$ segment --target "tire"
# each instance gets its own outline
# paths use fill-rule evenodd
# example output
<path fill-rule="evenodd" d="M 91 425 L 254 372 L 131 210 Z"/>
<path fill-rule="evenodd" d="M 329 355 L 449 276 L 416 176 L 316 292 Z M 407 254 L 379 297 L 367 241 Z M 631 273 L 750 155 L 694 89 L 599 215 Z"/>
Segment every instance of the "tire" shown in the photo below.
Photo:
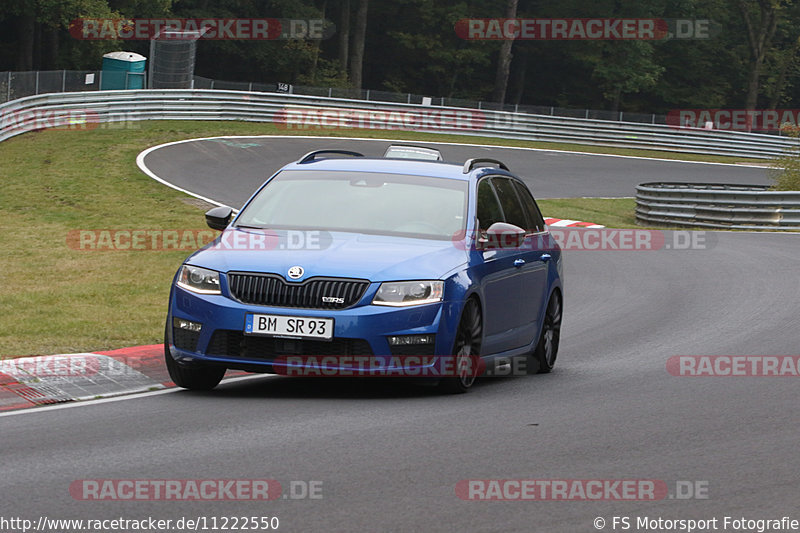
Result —
<path fill-rule="evenodd" d="M 450 394 L 458 394 L 467 392 L 475 382 L 477 370 L 475 366 L 475 358 L 480 355 L 482 336 L 482 318 L 480 308 L 476 299 L 470 298 L 465 305 L 457 331 L 452 353 L 455 358 L 455 367 L 460 374 L 456 377 L 447 377 L 440 380 L 439 387 L 442 392 Z"/>
<path fill-rule="evenodd" d="M 223 367 L 211 366 L 192 366 L 181 364 L 174 360 L 170 353 L 168 340 L 165 332 L 164 348 L 165 350 L 165 360 L 169 375 L 173 382 L 180 387 L 191 390 L 200 390 L 204 391 L 211 390 L 219 384 L 227 370 Z"/>
<path fill-rule="evenodd" d="M 536 347 L 528 359 L 528 373 L 532 374 L 537 373 L 550 373 L 554 367 L 557 358 L 560 339 L 560 332 L 562 317 L 562 307 L 560 293 L 554 292 L 549 301 L 545 314 L 544 323 Z"/>

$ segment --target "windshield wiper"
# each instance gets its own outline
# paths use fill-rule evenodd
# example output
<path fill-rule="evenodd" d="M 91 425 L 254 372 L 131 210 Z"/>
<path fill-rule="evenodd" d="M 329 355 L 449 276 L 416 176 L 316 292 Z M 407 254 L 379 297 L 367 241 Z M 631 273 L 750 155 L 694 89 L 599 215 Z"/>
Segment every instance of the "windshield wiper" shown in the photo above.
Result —
<path fill-rule="evenodd" d="M 236 228 L 249 229 L 256 229 L 260 230 L 267 229 L 267 227 L 265 226 L 258 226 L 248 225 L 238 224 L 234 227 Z"/>

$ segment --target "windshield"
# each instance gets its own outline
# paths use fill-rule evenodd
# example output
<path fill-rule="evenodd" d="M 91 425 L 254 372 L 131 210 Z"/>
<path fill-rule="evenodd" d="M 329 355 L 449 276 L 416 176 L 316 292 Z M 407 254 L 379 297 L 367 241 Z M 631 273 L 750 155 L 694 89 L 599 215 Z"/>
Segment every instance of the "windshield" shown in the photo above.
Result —
<path fill-rule="evenodd" d="M 241 213 L 235 225 L 274 229 L 308 229 L 402 236 L 435 239 L 450 239 L 465 228 L 468 191 L 468 183 L 461 180 L 363 172 L 319 171 L 292 170 L 281 172 L 268 183 Z"/>

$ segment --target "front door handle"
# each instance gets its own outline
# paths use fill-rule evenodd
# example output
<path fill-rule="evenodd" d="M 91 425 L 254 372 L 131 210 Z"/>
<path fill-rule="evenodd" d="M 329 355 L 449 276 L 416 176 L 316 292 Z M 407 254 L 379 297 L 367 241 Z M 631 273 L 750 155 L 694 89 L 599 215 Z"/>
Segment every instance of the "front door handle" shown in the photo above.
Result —
<path fill-rule="evenodd" d="M 525 263 L 525 260 L 521 259 L 516 259 L 514 262 L 514 266 L 520 268 L 518 267 L 522 267 Z"/>

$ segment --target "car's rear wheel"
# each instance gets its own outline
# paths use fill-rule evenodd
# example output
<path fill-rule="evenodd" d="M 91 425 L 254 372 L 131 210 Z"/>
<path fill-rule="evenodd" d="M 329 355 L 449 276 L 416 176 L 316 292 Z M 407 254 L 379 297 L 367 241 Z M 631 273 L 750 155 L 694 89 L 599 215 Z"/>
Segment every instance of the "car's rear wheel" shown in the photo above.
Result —
<path fill-rule="evenodd" d="M 452 366 L 457 376 L 441 378 L 439 385 L 443 392 L 454 394 L 467 392 L 473 385 L 477 376 L 482 338 L 482 319 L 480 307 L 474 298 L 470 298 L 465 305 L 457 331 L 452 352 L 454 359 Z"/>
<path fill-rule="evenodd" d="M 562 311 L 561 298 L 559 292 L 554 292 L 549 301 L 545 314 L 544 321 L 537 345 L 529 359 L 527 367 L 529 373 L 549 373 L 553 368 L 557 358 L 560 339 L 560 332 L 562 317 Z"/>
<path fill-rule="evenodd" d="M 173 382 L 180 387 L 192 390 L 210 390 L 217 386 L 222 379 L 226 370 L 224 367 L 211 366 L 199 366 L 181 364 L 174 360 L 169 349 L 169 344 L 165 333 L 165 339 L 164 343 L 165 353 L 165 360 L 169 375 Z"/>

